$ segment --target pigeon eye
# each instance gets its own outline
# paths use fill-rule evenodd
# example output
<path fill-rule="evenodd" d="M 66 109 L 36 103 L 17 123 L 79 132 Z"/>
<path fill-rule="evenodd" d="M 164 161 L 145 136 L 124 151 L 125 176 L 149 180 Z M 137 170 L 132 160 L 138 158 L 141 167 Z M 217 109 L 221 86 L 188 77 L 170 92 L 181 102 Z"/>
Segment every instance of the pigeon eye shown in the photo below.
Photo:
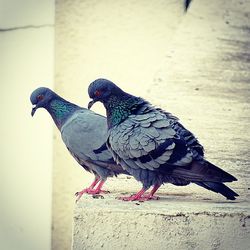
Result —
<path fill-rule="evenodd" d="M 101 95 L 101 91 L 97 90 L 94 92 L 94 94 L 97 98 L 98 97 Z"/>
<path fill-rule="evenodd" d="M 42 95 L 38 95 L 37 98 L 38 101 L 40 101 L 44 99 L 44 96 Z"/>

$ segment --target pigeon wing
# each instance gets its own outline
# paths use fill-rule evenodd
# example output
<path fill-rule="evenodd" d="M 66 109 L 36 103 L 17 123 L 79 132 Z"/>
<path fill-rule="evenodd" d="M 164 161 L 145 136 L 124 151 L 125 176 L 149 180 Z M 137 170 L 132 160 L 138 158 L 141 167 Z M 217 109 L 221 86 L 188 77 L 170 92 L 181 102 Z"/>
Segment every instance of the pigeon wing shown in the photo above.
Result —
<path fill-rule="evenodd" d="M 109 132 L 108 144 L 117 161 L 124 161 L 126 165 L 134 169 L 139 168 L 153 170 L 155 170 L 161 167 L 180 166 L 187 166 L 192 160 L 193 155 L 186 143 L 184 139 L 179 136 L 178 131 L 175 130 L 172 124 L 173 120 L 167 118 L 166 115 L 155 109 L 147 113 L 136 115 L 131 115 L 125 121 L 111 129 Z"/>
<path fill-rule="evenodd" d="M 84 160 L 98 161 L 105 162 L 113 163 L 112 157 L 107 148 L 105 143 L 107 139 L 107 132 L 106 118 L 93 112 L 86 109 L 82 109 L 75 112 L 65 123 L 62 127 L 61 130 L 62 139 L 69 150 L 72 154 Z"/>

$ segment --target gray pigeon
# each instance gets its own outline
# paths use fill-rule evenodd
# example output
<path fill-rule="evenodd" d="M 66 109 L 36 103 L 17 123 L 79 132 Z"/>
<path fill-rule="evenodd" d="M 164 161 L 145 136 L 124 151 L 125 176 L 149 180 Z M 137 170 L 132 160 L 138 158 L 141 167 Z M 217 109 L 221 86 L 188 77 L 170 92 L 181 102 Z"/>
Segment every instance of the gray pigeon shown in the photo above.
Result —
<path fill-rule="evenodd" d="M 92 184 L 88 187 L 79 192 L 75 193 L 78 201 L 84 193 L 93 194 L 99 194 L 104 183 L 108 177 L 116 176 L 121 173 L 128 173 L 114 162 L 111 154 L 106 147 L 107 133 L 107 129 L 106 118 L 87 109 L 78 106 L 65 100 L 48 88 L 41 87 L 32 92 L 30 100 L 34 106 L 31 115 L 33 116 L 38 108 L 45 108 L 50 114 L 61 133 L 62 139 L 69 151 L 78 163 L 86 170 L 94 174 L 95 178 Z"/>
<path fill-rule="evenodd" d="M 236 181 L 236 178 L 208 161 L 204 159 L 204 151 L 202 146 L 193 134 L 189 131 L 171 114 L 153 106 L 142 98 L 133 96 L 125 92 L 113 83 L 108 80 L 102 79 L 98 79 L 91 83 L 88 89 L 89 96 L 94 100 L 89 102 L 88 108 L 98 101 L 102 102 L 107 111 L 108 133 L 107 145 L 117 163 L 121 164 L 121 166 L 143 184 L 143 188 L 136 194 L 129 197 L 120 197 L 124 200 L 145 200 L 157 198 L 153 195 L 163 183 L 170 183 L 180 186 L 184 186 L 190 183 L 194 183 L 204 188 L 221 194 L 228 199 L 233 200 L 239 195 L 226 186 L 223 182 L 229 182 Z M 154 187 L 147 196 L 144 192 L 152 186 Z"/>

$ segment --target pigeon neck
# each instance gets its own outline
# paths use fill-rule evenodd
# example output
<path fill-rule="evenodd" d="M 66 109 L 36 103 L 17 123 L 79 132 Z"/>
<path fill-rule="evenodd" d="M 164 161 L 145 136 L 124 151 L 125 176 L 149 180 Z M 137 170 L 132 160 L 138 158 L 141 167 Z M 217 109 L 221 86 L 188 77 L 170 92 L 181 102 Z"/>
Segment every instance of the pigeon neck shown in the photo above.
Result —
<path fill-rule="evenodd" d="M 47 108 L 47 109 L 54 121 L 59 130 L 60 130 L 63 125 L 68 118 L 72 115 L 72 113 L 78 109 L 80 109 L 80 107 L 74 104 L 69 102 L 58 96 L 58 97 L 55 98 L 51 100 Z"/>
<path fill-rule="evenodd" d="M 104 104 L 105 108 L 106 108 L 107 116 L 108 127 L 109 129 L 119 124 L 125 120 L 129 115 L 133 114 L 134 110 L 135 110 L 139 103 L 140 98 L 125 93 L 122 95 L 118 96 L 114 95 L 109 98 Z"/>

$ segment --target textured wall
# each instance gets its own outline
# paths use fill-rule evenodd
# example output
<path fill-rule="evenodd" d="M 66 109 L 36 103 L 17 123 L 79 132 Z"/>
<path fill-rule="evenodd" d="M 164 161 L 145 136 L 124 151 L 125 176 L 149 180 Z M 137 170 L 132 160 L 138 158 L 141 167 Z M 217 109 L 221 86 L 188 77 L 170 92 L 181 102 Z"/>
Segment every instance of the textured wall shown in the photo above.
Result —
<path fill-rule="evenodd" d="M 1 107 L 0 114 L 1 118 L 0 129 L 1 142 L 0 147 L 0 203 L 0 249 L 9 250 L 50 250 L 51 232 L 52 168 L 52 121 L 45 111 L 38 111 L 33 119 L 30 114 L 32 107 L 29 99 L 32 91 L 39 86 L 53 87 L 53 69 L 54 13 L 54 2 L 50 0 L 41 1 L 37 0 L 0 0 L 0 103 Z"/>
<path fill-rule="evenodd" d="M 190 250 L 194 249 L 199 250 L 226 250 L 245 250 L 249 249 L 250 241 L 250 220 L 249 205 L 245 203 L 226 202 L 216 202 L 209 200 L 204 200 L 198 199 L 194 201 L 189 196 L 185 197 L 170 195 L 161 198 L 161 200 L 146 202 L 122 202 L 115 199 L 115 195 L 109 195 L 102 199 L 83 198 L 76 207 L 75 212 L 74 219 L 73 250 L 86 250 L 93 249 L 97 250 L 101 249 L 105 250 L 116 249 L 136 249 L 140 250 L 144 249 L 167 250 L 171 249 L 178 250 Z"/>
<path fill-rule="evenodd" d="M 56 86 L 56 90 L 65 97 L 86 107 L 88 101 L 87 88 L 90 82 L 99 77 L 105 77 L 111 79 L 135 94 L 149 97 L 147 90 L 152 83 L 154 75 L 159 68 L 160 62 L 164 61 L 165 54 L 174 32 L 184 13 L 182 1 L 167 1 L 163 0 L 151 1 L 117 1 L 113 0 L 103 1 L 84 1 L 78 0 L 74 1 L 60 0 L 56 2 Z M 74 193 L 90 183 L 92 177 L 81 169 L 68 153 L 61 141 L 59 134 L 55 130 L 55 140 L 53 198 L 53 249 L 69 249 L 71 234 L 72 212 L 74 204 Z M 103 112 L 101 105 L 94 109 Z"/>

